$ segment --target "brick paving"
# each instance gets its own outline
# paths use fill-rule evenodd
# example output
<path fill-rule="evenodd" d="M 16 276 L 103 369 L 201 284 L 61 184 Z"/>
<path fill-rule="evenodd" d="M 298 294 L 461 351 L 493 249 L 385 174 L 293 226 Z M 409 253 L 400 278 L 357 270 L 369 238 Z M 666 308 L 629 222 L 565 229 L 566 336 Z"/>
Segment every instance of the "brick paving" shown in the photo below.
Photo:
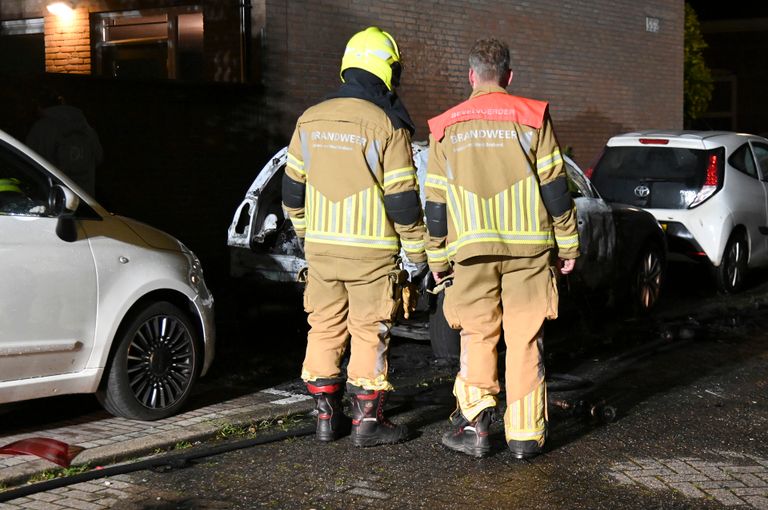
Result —
<path fill-rule="evenodd" d="M 744 455 L 731 452 L 714 452 L 709 460 L 693 457 L 652 459 L 648 458 L 632 458 L 628 461 L 614 464 L 608 475 L 624 486 L 634 485 L 653 490 L 675 490 L 690 498 L 713 499 L 725 506 L 748 506 L 754 508 L 768 510 L 768 460 L 754 455 Z"/>
<path fill-rule="evenodd" d="M 310 396 L 276 388 L 271 388 L 186 412 L 167 419 L 151 422 L 133 421 L 100 413 L 92 413 L 67 422 L 49 423 L 39 427 L 22 430 L 10 435 L 0 435 L 0 446 L 29 437 L 43 437 L 57 439 L 86 449 L 73 460 L 72 466 L 87 464 L 92 467 L 109 464 L 150 454 L 157 449 L 164 449 L 184 441 L 192 442 L 212 437 L 226 425 L 240 425 L 299 412 L 307 412 L 314 407 Z M 84 510 L 106 508 L 125 495 L 131 483 L 119 478 L 112 478 L 106 481 L 89 482 L 13 500 L 7 503 L 0 503 L 0 509 L 12 509 L 63 508 Z M 33 456 L 20 456 L 0 455 L 0 487 L 14 487 L 43 472 L 59 468 L 56 465 Z"/>

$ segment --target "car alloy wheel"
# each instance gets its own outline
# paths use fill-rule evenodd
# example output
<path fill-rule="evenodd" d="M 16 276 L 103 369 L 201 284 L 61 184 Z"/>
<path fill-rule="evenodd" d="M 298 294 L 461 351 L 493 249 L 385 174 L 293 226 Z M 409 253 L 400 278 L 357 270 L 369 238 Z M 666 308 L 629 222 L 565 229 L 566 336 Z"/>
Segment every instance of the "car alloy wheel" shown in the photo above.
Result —
<path fill-rule="evenodd" d="M 147 305 L 134 312 L 117 334 L 115 340 L 117 346 L 111 360 L 105 380 L 97 396 L 107 410 L 113 414 L 131 419 L 152 420 L 164 418 L 176 413 L 187 399 L 199 371 L 199 346 L 198 333 L 186 312 L 169 302 L 160 302 Z"/>
<path fill-rule="evenodd" d="M 636 306 L 643 312 L 649 311 L 654 307 L 658 300 L 660 295 L 663 276 L 663 260 L 659 250 L 655 245 L 648 245 L 642 252 L 637 264 L 636 269 L 634 294 Z"/>
<path fill-rule="evenodd" d="M 745 280 L 747 269 L 748 251 L 746 238 L 740 233 L 735 233 L 730 239 L 726 247 L 721 264 L 716 270 L 717 284 L 720 291 L 724 293 L 735 293 L 741 290 Z"/>
<path fill-rule="evenodd" d="M 194 350 L 190 333 L 182 322 L 176 317 L 165 315 L 159 315 L 150 318 L 139 327 L 128 349 L 127 370 L 130 385 L 137 400 L 146 407 L 153 409 L 163 408 L 173 405 L 185 392 L 192 378 L 192 369 L 194 365 Z"/>

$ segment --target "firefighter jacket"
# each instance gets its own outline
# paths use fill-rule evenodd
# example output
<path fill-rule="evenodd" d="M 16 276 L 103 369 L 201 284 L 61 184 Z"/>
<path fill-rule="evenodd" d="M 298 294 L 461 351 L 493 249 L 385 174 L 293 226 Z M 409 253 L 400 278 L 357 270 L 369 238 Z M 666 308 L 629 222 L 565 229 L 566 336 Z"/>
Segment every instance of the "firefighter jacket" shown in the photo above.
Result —
<path fill-rule="evenodd" d="M 534 256 L 557 246 L 561 258 L 569 259 L 578 257 L 579 244 L 575 208 L 568 189 L 564 163 L 552 126 L 547 103 L 510 95 L 500 86 L 477 87 L 468 100 L 429 121 L 430 133 L 430 152 L 426 183 L 426 214 L 429 233 L 427 252 L 430 268 L 434 271 L 447 271 L 450 259 L 459 262 L 480 255 L 519 256 Z"/>
<path fill-rule="evenodd" d="M 283 204 L 299 237 L 305 239 L 305 255 L 326 255 L 354 259 L 383 259 L 398 255 L 401 245 L 411 262 L 425 262 L 424 245 L 425 229 L 409 134 L 405 128 L 395 129 L 386 113 L 372 102 L 356 98 L 333 98 L 311 107 L 300 117 L 288 149 L 288 160 L 283 185 Z"/>

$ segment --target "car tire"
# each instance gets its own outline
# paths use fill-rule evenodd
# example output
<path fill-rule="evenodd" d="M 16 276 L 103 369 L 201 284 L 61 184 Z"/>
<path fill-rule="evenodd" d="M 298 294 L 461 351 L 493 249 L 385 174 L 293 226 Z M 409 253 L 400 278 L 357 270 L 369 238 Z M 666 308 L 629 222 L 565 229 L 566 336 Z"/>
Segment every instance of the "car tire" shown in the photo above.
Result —
<path fill-rule="evenodd" d="M 200 352 L 198 334 L 190 319 L 189 315 L 170 302 L 157 302 L 143 307 L 131 315 L 118 331 L 115 339 L 116 347 L 110 361 L 102 386 L 97 395 L 104 408 L 112 414 L 130 419 L 149 421 L 165 418 L 177 413 L 189 396 L 199 372 Z"/>
<path fill-rule="evenodd" d="M 714 267 L 715 281 L 718 289 L 721 293 L 728 294 L 733 294 L 738 292 L 743 288 L 747 272 L 748 250 L 748 245 L 746 237 L 740 231 L 732 234 L 726 246 L 720 266 Z"/>
<path fill-rule="evenodd" d="M 665 261 L 662 249 L 655 242 L 649 242 L 641 249 L 633 268 L 630 285 L 630 297 L 633 310 L 640 315 L 649 313 L 656 305 L 661 294 L 661 289 L 664 279 L 664 273 Z"/>
<path fill-rule="evenodd" d="M 460 331 L 451 328 L 446 319 L 443 310 L 443 304 L 445 297 L 445 292 L 440 292 L 437 297 L 434 309 L 430 311 L 429 324 L 429 335 L 434 357 L 440 359 L 458 359 L 460 352 Z"/>

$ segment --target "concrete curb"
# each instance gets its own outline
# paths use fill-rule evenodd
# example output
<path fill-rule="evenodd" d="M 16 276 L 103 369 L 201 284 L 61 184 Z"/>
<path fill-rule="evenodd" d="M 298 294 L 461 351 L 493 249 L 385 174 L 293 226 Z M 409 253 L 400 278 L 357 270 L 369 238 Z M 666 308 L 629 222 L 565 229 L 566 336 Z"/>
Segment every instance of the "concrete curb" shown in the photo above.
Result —
<path fill-rule="evenodd" d="M 311 399 L 278 407 L 270 403 L 262 403 L 257 410 L 241 414 L 234 414 L 223 418 L 219 417 L 175 430 L 170 430 L 143 438 L 139 438 L 85 450 L 73 460 L 72 466 L 88 464 L 92 467 L 118 464 L 125 461 L 150 456 L 158 449 L 166 450 L 182 442 L 204 441 L 215 437 L 224 425 L 242 426 L 250 424 L 256 421 L 269 420 L 292 415 L 308 413 L 314 408 L 314 403 Z M 33 477 L 47 471 L 59 468 L 53 464 L 43 460 L 36 460 L 0 470 L 0 483 L 8 488 L 23 484 Z"/>

